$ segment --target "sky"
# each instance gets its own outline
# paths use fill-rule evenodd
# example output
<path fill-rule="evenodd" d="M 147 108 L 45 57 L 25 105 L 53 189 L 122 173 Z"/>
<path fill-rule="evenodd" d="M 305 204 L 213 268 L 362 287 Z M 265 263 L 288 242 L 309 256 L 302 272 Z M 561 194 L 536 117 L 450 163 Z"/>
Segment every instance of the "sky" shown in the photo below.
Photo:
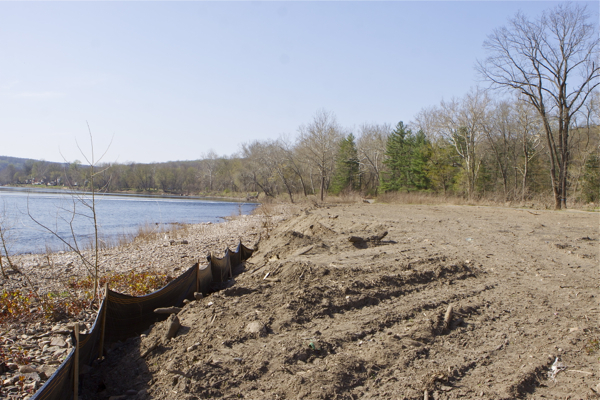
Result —
<path fill-rule="evenodd" d="M 0 155 L 58 161 L 85 161 L 77 146 L 90 158 L 88 123 L 92 134 L 96 160 L 106 151 L 103 162 L 158 162 L 200 159 L 211 150 L 227 157 L 239 151 L 242 143 L 297 135 L 299 125 L 309 123 L 319 109 L 334 113 L 339 124 L 356 133 L 361 124 L 410 122 L 420 110 L 450 98 L 463 96 L 472 86 L 482 85 L 473 66 L 486 55 L 482 43 L 494 28 L 502 27 L 519 10 L 533 18 L 559 3 L 542 1 L 504 1 L 276 2 L 1 2 L 0 7 Z M 585 2 L 597 21 L 599 2 Z"/>

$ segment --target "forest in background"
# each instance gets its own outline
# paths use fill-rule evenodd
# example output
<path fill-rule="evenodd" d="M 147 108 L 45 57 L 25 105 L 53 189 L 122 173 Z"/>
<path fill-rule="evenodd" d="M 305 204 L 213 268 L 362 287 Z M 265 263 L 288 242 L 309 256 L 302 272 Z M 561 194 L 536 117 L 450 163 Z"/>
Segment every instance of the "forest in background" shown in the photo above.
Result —
<path fill-rule="evenodd" d="M 567 206 L 567 200 L 588 203 L 597 203 L 600 196 L 600 147 L 599 42 L 596 24 L 587 21 L 591 18 L 584 6 L 562 3 L 533 21 L 518 13 L 506 26 L 494 30 L 483 44 L 489 57 L 476 63 L 477 75 L 491 84 L 486 90 L 476 86 L 464 95 L 423 108 L 408 124 L 366 123 L 358 127 L 349 128 L 339 125 L 333 112 L 318 109 L 312 120 L 300 126 L 294 135 L 283 135 L 277 140 L 255 140 L 242 144 L 238 153 L 222 157 L 211 151 L 200 155 L 198 160 L 148 164 L 132 163 L 108 163 L 95 166 L 94 180 L 89 179 L 90 168 L 78 161 L 61 163 L 0 157 L 0 185 L 35 184 L 86 188 L 94 181 L 95 189 L 112 192 L 129 191 L 186 195 L 225 195 L 236 193 L 269 197 L 287 196 L 292 202 L 301 197 L 318 195 L 322 201 L 326 195 L 355 192 L 367 197 L 392 192 L 423 192 L 474 199 L 486 198 L 498 201 L 526 201 L 537 196 L 553 197 L 556 210 Z"/>

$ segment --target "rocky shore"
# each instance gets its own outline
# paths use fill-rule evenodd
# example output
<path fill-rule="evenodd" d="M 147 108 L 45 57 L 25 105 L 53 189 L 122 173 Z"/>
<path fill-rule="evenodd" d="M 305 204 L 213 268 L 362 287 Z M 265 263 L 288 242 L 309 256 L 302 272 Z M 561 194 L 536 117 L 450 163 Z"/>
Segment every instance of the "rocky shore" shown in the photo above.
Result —
<path fill-rule="evenodd" d="M 207 223 L 179 226 L 167 232 L 154 233 L 148 232 L 129 243 L 118 247 L 103 249 L 100 253 L 100 275 L 112 273 L 147 272 L 175 277 L 198 261 L 206 263 L 206 255 L 212 252 L 219 257 L 228 247 L 234 250 L 240 240 L 247 247 L 254 248 L 260 239 L 270 228 L 292 213 L 290 206 L 267 206 L 252 215 L 237 216 L 219 224 Z M 67 318 L 57 321 L 38 321 L 0 324 L 0 398 L 28 399 L 54 372 L 71 350 L 72 346 L 70 336 L 75 322 L 79 322 L 83 333 L 90 329 L 96 316 L 95 310 L 82 311 L 76 318 Z M 33 288 L 38 294 L 59 293 L 66 290 L 69 279 L 85 278 L 90 272 L 77 254 L 70 252 L 60 252 L 48 254 L 34 254 L 15 256 L 12 260 L 23 274 L 8 270 L 8 278 L 0 281 L 4 292 L 18 290 L 29 291 Z M 82 254 L 90 259 L 93 255 L 92 251 L 86 251 Z"/>

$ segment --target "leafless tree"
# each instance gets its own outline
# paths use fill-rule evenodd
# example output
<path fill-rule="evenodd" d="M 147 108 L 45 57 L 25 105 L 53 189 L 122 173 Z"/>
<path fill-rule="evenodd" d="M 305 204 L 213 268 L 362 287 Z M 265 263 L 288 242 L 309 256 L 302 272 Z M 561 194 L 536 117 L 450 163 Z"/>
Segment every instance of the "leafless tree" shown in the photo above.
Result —
<path fill-rule="evenodd" d="M 205 173 L 206 177 L 208 181 L 208 187 L 209 191 L 212 191 L 216 172 L 218 165 L 218 161 L 219 157 L 214 150 L 210 149 L 207 153 L 202 155 L 201 157 L 203 161 L 203 169 Z"/>
<path fill-rule="evenodd" d="M 304 196 L 306 197 L 308 195 L 305 182 L 305 172 L 303 168 L 303 164 L 299 158 L 297 149 L 292 142 L 288 137 L 282 135 L 277 142 L 280 148 L 283 153 L 282 154 L 285 158 L 287 167 L 292 171 L 300 182 Z"/>
<path fill-rule="evenodd" d="M 523 164 L 515 166 L 522 176 L 521 187 L 521 200 L 525 202 L 527 195 L 527 190 L 529 174 L 529 167 L 530 163 L 539 153 L 541 146 L 542 130 L 543 130 L 540 118 L 530 104 L 519 98 L 515 101 L 514 106 L 516 114 L 516 126 L 520 136 Z"/>
<path fill-rule="evenodd" d="M 516 136 L 517 133 L 514 106 L 508 101 L 500 101 L 495 104 L 491 111 L 488 119 L 483 124 L 485 134 L 495 160 L 502 179 L 504 197 L 507 201 L 509 197 L 509 179 L 513 171 L 516 173 L 517 160 L 518 154 L 516 150 L 517 141 Z"/>
<path fill-rule="evenodd" d="M 481 162 L 480 149 L 480 143 L 484 136 L 484 124 L 488 117 L 490 101 L 485 91 L 476 88 L 467 93 L 463 98 L 440 102 L 440 106 L 423 110 L 416 115 L 416 125 L 434 141 L 437 137 L 441 137 L 449 141 L 453 146 L 457 154 L 462 160 L 466 178 L 467 192 L 469 199 L 473 196 Z"/>
<path fill-rule="evenodd" d="M 266 196 L 273 197 L 277 194 L 276 181 L 275 163 L 270 154 L 273 150 L 274 145 L 268 142 L 255 141 L 242 145 L 242 156 L 245 160 L 245 167 L 244 173 L 250 177 L 250 180 L 264 192 Z"/>
<path fill-rule="evenodd" d="M 298 146 L 300 154 L 306 161 L 315 166 L 318 170 L 320 181 L 320 196 L 322 202 L 324 198 L 324 192 L 335 167 L 335 158 L 340 140 L 344 136 L 341 127 L 339 126 L 333 113 L 328 112 L 324 110 L 319 110 L 315 115 L 312 122 L 307 125 L 300 125 L 299 130 Z"/>
<path fill-rule="evenodd" d="M 495 29 L 484 43 L 484 47 L 490 55 L 477 66 L 479 73 L 495 87 L 519 92 L 538 111 L 543 123 L 550 160 L 550 171 L 556 210 L 566 206 L 568 169 L 570 159 L 569 146 L 569 131 L 574 116 L 586 102 L 587 98 L 600 83 L 600 71 L 598 63 L 599 43 L 597 25 L 589 22 L 590 16 L 585 6 L 569 3 L 561 4 L 546 12 L 539 19 L 531 20 L 519 12 L 509 22 L 508 26 Z"/>
<path fill-rule="evenodd" d="M 61 219 L 70 227 L 70 237 L 63 236 L 59 233 L 58 225 L 54 228 L 41 222 L 32 213 L 29 207 L 29 202 L 27 203 L 28 215 L 35 224 L 55 237 L 78 256 L 93 278 L 94 284 L 94 290 L 92 304 L 98 297 L 98 287 L 100 267 L 100 237 L 97 207 L 97 201 L 98 189 L 95 182 L 97 175 L 102 174 L 105 170 L 98 168 L 101 162 L 113 141 L 108 145 L 106 151 L 99 157 L 95 155 L 93 136 L 88 123 L 88 131 L 90 143 L 90 149 L 89 154 L 82 150 L 77 142 L 77 146 L 81 154 L 89 166 L 87 170 L 87 178 L 89 186 L 89 192 L 81 192 L 77 191 L 71 186 L 70 200 L 72 208 L 68 209 L 57 210 L 57 220 Z M 93 230 L 92 244 L 91 244 L 93 256 L 91 258 L 86 256 L 83 249 L 77 239 L 77 235 L 75 229 L 75 220 L 78 216 L 89 220 Z M 82 207 L 84 211 L 79 211 Z"/>
<path fill-rule="evenodd" d="M 388 124 L 363 124 L 360 128 L 360 133 L 357 142 L 357 148 L 360 164 L 364 174 L 370 175 L 376 196 L 380 181 L 381 173 L 384 166 L 383 162 L 385 158 L 387 140 L 393 128 Z"/>

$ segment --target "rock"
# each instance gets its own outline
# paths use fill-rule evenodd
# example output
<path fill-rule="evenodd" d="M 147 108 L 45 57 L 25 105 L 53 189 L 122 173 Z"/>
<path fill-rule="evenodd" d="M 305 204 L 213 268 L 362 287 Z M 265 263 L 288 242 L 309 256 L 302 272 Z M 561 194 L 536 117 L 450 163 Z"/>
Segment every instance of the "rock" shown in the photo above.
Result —
<path fill-rule="evenodd" d="M 65 348 L 61 348 L 63 349 L 59 349 L 55 351 L 54 350 L 53 356 L 56 357 L 57 357 L 65 353 L 66 351 L 67 353 L 67 349 Z"/>
<path fill-rule="evenodd" d="M 266 326 L 260 321 L 253 321 L 246 325 L 245 332 L 247 333 L 254 334 L 258 334 L 258 336 L 266 336 L 267 332 Z"/>
<path fill-rule="evenodd" d="M 17 364 L 15 363 L 7 363 L 6 366 L 11 370 L 17 370 L 19 368 Z"/>
<path fill-rule="evenodd" d="M 176 336 L 177 332 L 181 326 L 180 322 L 178 318 L 175 314 L 171 314 L 167 320 L 166 322 L 167 330 L 165 336 L 165 341 L 167 341 Z"/>
<path fill-rule="evenodd" d="M 195 300 L 201 300 L 203 298 L 203 294 L 199 292 L 194 292 L 194 296 Z"/>
<path fill-rule="evenodd" d="M 48 365 L 43 365 L 37 368 L 38 372 L 40 375 L 41 378 L 42 376 L 42 374 L 44 374 L 49 377 L 50 376 L 56 371 L 56 368 L 52 366 Z"/>
<path fill-rule="evenodd" d="M 23 365 L 19 367 L 19 372 L 24 374 L 26 373 L 30 373 L 37 372 L 36 369 L 28 365 Z"/>
<path fill-rule="evenodd" d="M 26 373 L 22 374 L 20 373 L 14 376 L 16 382 L 17 381 L 19 380 L 21 376 L 23 376 L 25 380 L 37 381 L 38 383 L 41 379 L 41 378 L 37 372 L 34 372 L 30 373 Z"/>
<path fill-rule="evenodd" d="M 67 346 L 66 342 L 60 337 L 55 337 L 51 339 L 50 346 L 57 346 L 62 348 Z"/>
<path fill-rule="evenodd" d="M 137 395 L 138 391 L 133 389 L 128 390 L 126 391 L 126 395 Z"/>
<path fill-rule="evenodd" d="M 176 314 L 178 313 L 183 309 L 179 307 L 166 307 L 164 308 L 158 308 L 154 310 L 154 313 L 159 314 Z"/>

